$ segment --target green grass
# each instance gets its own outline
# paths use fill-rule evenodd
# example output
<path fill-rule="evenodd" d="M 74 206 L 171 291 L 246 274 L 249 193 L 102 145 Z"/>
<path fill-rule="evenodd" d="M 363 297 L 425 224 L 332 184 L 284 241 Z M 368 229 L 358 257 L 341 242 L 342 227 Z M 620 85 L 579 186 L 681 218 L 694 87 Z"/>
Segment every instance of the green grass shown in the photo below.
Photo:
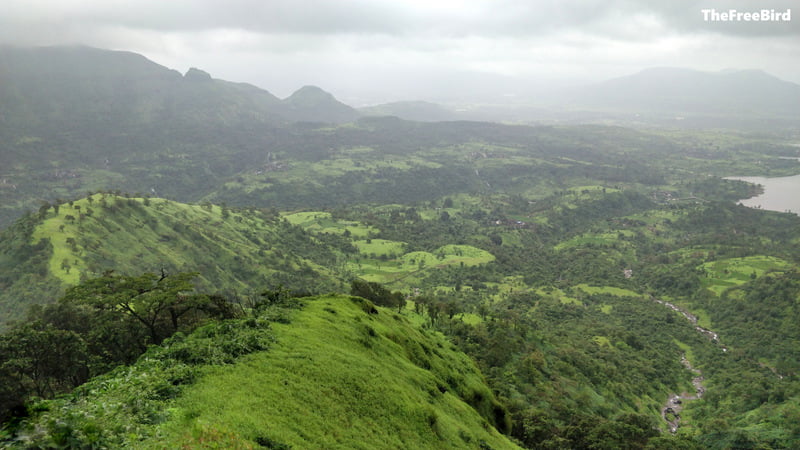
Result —
<path fill-rule="evenodd" d="M 534 292 L 543 297 L 547 298 L 556 299 L 562 304 L 566 305 L 571 304 L 581 306 L 584 304 L 576 298 L 570 296 L 561 289 L 550 286 L 547 287 L 534 289 Z"/>
<path fill-rule="evenodd" d="M 463 398 L 469 399 L 481 409 L 492 408 L 492 396 L 473 363 L 440 337 L 418 331 L 403 317 L 384 309 L 375 314 L 365 313 L 366 303 L 339 296 L 329 296 L 312 300 L 291 318 L 292 324 L 274 324 L 276 343 L 269 351 L 252 355 L 230 367 L 213 368 L 179 398 L 157 442 L 147 443 L 154 448 L 196 447 L 201 439 L 218 436 L 223 446 L 234 438 L 249 442 L 269 442 L 299 448 L 392 448 L 479 448 L 482 442 L 494 448 L 517 448 L 493 428 Z"/>
<path fill-rule="evenodd" d="M 495 257 L 487 251 L 466 245 L 445 245 L 432 252 L 417 251 L 401 254 L 405 247 L 405 243 L 378 239 L 374 239 L 368 244 L 364 241 L 356 241 L 355 245 L 359 248 L 361 254 L 357 260 L 352 260 L 348 262 L 347 268 L 364 280 L 388 284 L 394 289 L 408 289 L 418 281 L 418 277 L 424 275 L 427 271 L 440 269 L 449 266 L 455 265 L 467 267 L 476 266 L 494 261 Z M 381 258 L 381 255 L 392 255 L 400 255 L 393 259 Z M 376 258 L 363 258 L 374 254 Z"/>
<path fill-rule="evenodd" d="M 589 233 L 581 235 L 560 243 L 555 246 L 555 250 L 560 250 L 582 246 L 589 244 L 600 246 L 609 246 L 614 244 L 620 242 L 620 236 L 632 237 L 636 234 L 630 230 L 622 230 L 620 231 L 602 233 Z"/>
<path fill-rule="evenodd" d="M 220 206 L 184 204 L 163 199 L 126 198 L 96 194 L 89 199 L 82 199 L 60 206 L 57 214 L 50 210 L 45 220 L 35 228 L 32 236 L 33 244 L 45 238 L 52 242 L 53 252 L 48 262 L 49 271 L 66 285 L 75 285 L 83 277 L 99 276 L 107 270 L 130 275 L 145 272 L 199 271 L 199 283 L 218 288 L 246 292 L 252 289 L 252 281 L 268 279 L 280 272 L 295 273 L 308 270 L 331 275 L 328 265 L 292 254 L 297 245 L 316 245 L 321 252 L 329 251 L 309 237 L 288 236 L 278 222 L 272 221 L 256 213 L 229 211 L 224 215 Z"/>
<path fill-rule="evenodd" d="M 684 353 L 686 359 L 691 363 L 696 361 L 695 356 L 692 350 L 691 346 L 675 339 L 673 341 Z"/>
<path fill-rule="evenodd" d="M 34 245 L 44 238 L 49 238 L 53 248 L 53 253 L 48 263 L 49 272 L 67 284 L 74 285 L 79 282 L 81 272 L 86 270 L 86 265 L 81 255 L 81 251 L 75 252 L 67 242 L 68 239 L 77 239 L 80 234 L 76 220 L 66 220 L 67 215 L 75 218 L 78 214 L 68 205 L 63 205 L 57 213 L 43 221 L 35 230 L 32 237 Z"/>
<path fill-rule="evenodd" d="M 327 212 L 313 211 L 308 212 L 284 213 L 283 217 L 292 224 L 299 226 L 310 232 L 317 233 L 345 234 L 346 230 L 350 232 L 351 236 L 358 238 L 365 238 L 379 231 L 375 228 L 353 221 L 341 220 L 333 219 L 331 213 Z"/>
<path fill-rule="evenodd" d="M 573 286 L 590 295 L 593 294 L 606 294 L 621 297 L 643 297 L 643 295 L 630 290 L 609 286 L 591 286 L 587 284 L 580 284 Z"/>
<path fill-rule="evenodd" d="M 460 313 L 453 317 L 459 320 L 466 324 L 471 325 L 476 325 L 483 322 L 483 319 L 479 315 L 472 313 Z"/>
<path fill-rule="evenodd" d="M 371 239 L 370 241 L 362 240 L 354 241 L 354 244 L 361 254 L 365 255 L 369 255 L 373 254 L 378 256 L 387 255 L 385 256 L 403 254 L 407 244 L 403 242 L 379 239 Z"/>
<path fill-rule="evenodd" d="M 749 257 L 725 259 L 702 264 L 697 268 L 705 272 L 705 277 L 701 277 L 702 286 L 718 296 L 727 289 L 740 285 L 771 271 L 781 271 L 792 267 L 791 263 L 776 257 L 770 256 L 758 255 Z"/>
<path fill-rule="evenodd" d="M 604 336 L 593 336 L 592 341 L 596 343 L 598 346 L 603 347 L 613 348 L 613 347 L 608 337 Z"/>

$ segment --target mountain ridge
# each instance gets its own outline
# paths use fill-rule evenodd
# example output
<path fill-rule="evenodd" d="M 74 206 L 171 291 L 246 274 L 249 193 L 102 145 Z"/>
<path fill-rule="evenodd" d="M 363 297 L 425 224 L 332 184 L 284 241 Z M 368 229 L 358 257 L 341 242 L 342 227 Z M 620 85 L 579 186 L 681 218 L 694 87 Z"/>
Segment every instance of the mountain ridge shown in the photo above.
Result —
<path fill-rule="evenodd" d="M 759 115 L 800 115 L 800 85 L 782 80 L 761 70 L 746 70 L 707 72 L 692 69 L 669 67 L 655 67 L 645 69 L 634 74 L 608 80 L 583 87 L 568 98 L 573 107 L 578 106 L 647 112 L 659 112 L 721 114 L 736 114 L 749 113 Z"/>

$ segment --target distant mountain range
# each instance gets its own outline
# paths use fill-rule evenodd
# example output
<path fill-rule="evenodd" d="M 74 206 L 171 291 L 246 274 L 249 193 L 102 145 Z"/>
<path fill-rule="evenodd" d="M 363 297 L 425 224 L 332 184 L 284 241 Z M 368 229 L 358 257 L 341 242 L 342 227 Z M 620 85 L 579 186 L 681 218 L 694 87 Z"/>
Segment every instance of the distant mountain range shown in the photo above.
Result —
<path fill-rule="evenodd" d="M 800 117 L 800 85 L 782 80 L 759 70 L 726 71 L 715 73 L 676 68 L 650 68 L 635 74 L 573 89 L 557 91 L 526 101 L 517 98 L 512 106 L 503 98 L 492 104 L 472 105 L 458 112 L 438 104 L 421 101 L 402 101 L 355 109 L 339 101 L 331 94 L 316 86 L 305 86 L 283 100 L 265 90 L 249 84 L 214 79 L 206 72 L 193 68 L 184 75 L 155 63 L 138 54 L 81 47 L 6 48 L 0 48 L 0 126 L 20 130 L 40 127 L 78 129 L 101 124 L 115 129 L 147 126 L 205 128 L 220 126 L 280 126 L 293 122 L 346 123 L 363 116 L 394 116 L 413 121 L 486 120 L 521 121 L 552 118 L 562 120 L 566 111 L 573 120 L 596 118 L 599 111 L 614 114 L 689 114 L 762 119 L 772 117 Z"/>
<path fill-rule="evenodd" d="M 734 115 L 751 115 L 758 117 L 769 115 L 800 115 L 800 85 L 781 80 L 762 71 L 754 70 L 707 72 L 677 68 L 650 68 L 633 75 L 613 79 L 579 89 L 567 97 L 566 104 L 572 107 L 631 112 L 660 112 Z"/>

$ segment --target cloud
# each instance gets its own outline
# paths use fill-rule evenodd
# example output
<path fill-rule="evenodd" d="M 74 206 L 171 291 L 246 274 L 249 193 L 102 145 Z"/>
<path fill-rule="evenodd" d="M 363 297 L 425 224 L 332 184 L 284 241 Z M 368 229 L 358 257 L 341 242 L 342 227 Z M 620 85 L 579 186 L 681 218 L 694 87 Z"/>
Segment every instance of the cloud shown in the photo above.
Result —
<path fill-rule="evenodd" d="M 152 0 L 5 0 L 0 20 L 0 42 L 27 45 L 82 44 L 140 52 L 164 65 L 181 70 L 197 65 L 218 77 L 254 83 L 283 94 L 309 82 L 349 92 L 407 87 L 407 92 L 450 88 L 454 84 L 472 90 L 481 82 L 490 82 L 482 74 L 494 74 L 496 82 L 508 83 L 508 76 L 519 79 L 582 80 L 619 76 L 651 66 L 679 66 L 713 70 L 729 67 L 761 68 L 796 82 L 800 81 L 799 6 L 791 23 L 724 23 L 703 21 L 701 10 L 712 5 L 719 10 L 735 9 L 742 11 L 765 8 L 780 10 L 793 6 L 794 0 L 767 0 L 758 3 L 744 0 L 683 0 L 657 1 L 621 0 L 317 0 Z"/>

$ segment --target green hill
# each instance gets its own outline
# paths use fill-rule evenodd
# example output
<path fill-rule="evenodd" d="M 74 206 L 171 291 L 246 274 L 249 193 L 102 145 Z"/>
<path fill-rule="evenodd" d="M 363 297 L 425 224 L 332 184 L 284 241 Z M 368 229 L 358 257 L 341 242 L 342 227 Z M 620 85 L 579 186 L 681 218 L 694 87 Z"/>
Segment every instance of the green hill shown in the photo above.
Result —
<path fill-rule="evenodd" d="M 190 205 L 161 199 L 127 198 L 110 194 L 96 194 L 86 198 L 61 205 L 43 207 L 38 214 L 29 216 L 3 232 L 0 256 L 0 287 L 0 322 L 20 317 L 31 304 L 47 303 L 55 299 L 65 287 L 77 284 L 81 279 L 96 277 L 109 270 L 129 275 L 163 270 L 168 273 L 187 271 L 200 273 L 199 286 L 232 294 L 250 293 L 253 286 L 281 286 L 302 291 L 328 291 L 340 288 L 335 272 L 337 256 L 332 247 L 274 215 L 256 210 L 233 210 L 208 204 Z"/>
<path fill-rule="evenodd" d="M 438 334 L 417 329 L 402 316 L 357 297 L 330 296 L 302 299 L 300 309 L 274 309 L 258 318 L 211 324 L 185 337 L 179 335 L 152 349 L 133 366 L 120 368 L 81 387 L 74 395 L 37 405 L 38 415 L 25 424 L 16 444 L 23 446 L 41 446 L 167 448 L 352 448 L 375 449 L 518 448 L 496 430 L 509 430 L 507 411 L 495 399 L 474 363 Z M 226 363 L 207 355 L 248 353 Z M 260 343 L 246 348 L 258 350 L 243 350 L 242 342 Z"/>

